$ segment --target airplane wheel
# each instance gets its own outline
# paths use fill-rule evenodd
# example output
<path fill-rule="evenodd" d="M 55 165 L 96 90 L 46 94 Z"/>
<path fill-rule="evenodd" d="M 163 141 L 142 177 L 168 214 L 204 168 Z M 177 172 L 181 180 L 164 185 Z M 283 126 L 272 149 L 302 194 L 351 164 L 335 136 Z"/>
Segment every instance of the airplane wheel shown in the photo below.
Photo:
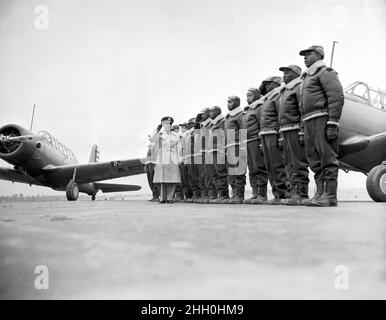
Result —
<path fill-rule="evenodd" d="M 79 193 L 79 188 L 76 182 L 72 181 L 70 181 L 67 186 L 66 188 L 66 192 L 67 200 L 70 201 L 75 201 L 78 199 Z"/>
<path fill-rule="evenodd" d="M 93 200 L 91 201 L 95 201 L 96 200 L 96 196 L 94 194 L 91 199 Z"/>
<path fill-rule="evenodd" d="M 386 202 L 386 166 L 384 165 L 379 165 L 375 167 L 369 172 L 366 182 L 366 185 L 368 193 L 373 200 L 377 202 Z"/>

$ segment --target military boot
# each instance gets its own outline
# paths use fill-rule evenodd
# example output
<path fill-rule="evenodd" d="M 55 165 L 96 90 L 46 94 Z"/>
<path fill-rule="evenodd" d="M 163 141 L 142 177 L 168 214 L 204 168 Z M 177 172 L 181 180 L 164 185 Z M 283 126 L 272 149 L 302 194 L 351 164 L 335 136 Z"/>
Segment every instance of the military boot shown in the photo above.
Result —
<path fill-rule="evenodd" d="M 244 199 L 244 192 L 245 188 L 243 187 L 237 187 L 236 190 L 235 196 L 233 197 L 229 200 L 229 204 L 242 204 Z"/>
<path fill-rule="evenodd" d="M 306 185 L 296 185 L 294 189 L 293 195 L 286 201 L 286 205 L 295 205 L 293 206 L 300 205 L 304 205 L 301 203 L 305 200 L 309 199 L 308 194 L 308 186 Z"/>
<path fill-rule="evenodd" d="M 267 201 L 266 204 L 271 205 L 279 205 L 283 204 L 282 201 L 284 199 L 277 196 L 276 196 L 270 200 Z"/>
<path fill-rule="evenodd" d="M 214 199 L 210 199 L 209 202 L 210 203 L 218 203 L 217 201 L 222 195 L 221 191 L 218 191 L 215 198 Z"/>
<path fill-rule="evenodd" d="M 267 186 L 265 185 L 261 185 L 259 186 L 258 187 L 258 193 L 256 199 L 253 199 L 251 202 L 251 204 L 263 204 L 267 202 Z"/>
<path fill-rule="evenodd" d="M 307 205 L 307 206 L 311 205 L 312 200 L 317 199 L 322 196 L 322 195 L 324 191 L 324 182 L 317 182 L 316 185 L 316 191 L 312 199 L 307 198 L 303 200 L 302 201 L 302 205 Z"/>
<path fill-rule="evenodd" d="M 210 203 L 215 204 L 220 204 L 227 203 L 229 200 L 229 196 L 224 192 L 226 191 L 219 191 L 217 194 L 217 195 L 216 199 L 211 200 Z"/>
<path fill-rule="evenodd" d="M 147 201 L 151 202 L 159 202 L 159 196 L 155 195 L 154 194 L 152 198 Z"/>
<path fill-rule="evenodd" d="M 183 202 L 184 200 L 184 196 L 182 192 L 177 192 L 175 193 L 175 197 L 174 201 L 177 202 Z"/>
<path fill-rule="evenodd" d="M 228 198 L 223 200 L 222 203 L 227 204 L 229 204 L 230 201 L 236 197 L 236 189 L 234 188 L 232 188 L 231 192 L 231 196 L 228 195 Z"/>
<path fill-rule="evenodd" d="M 206 188 L 201 191 L 201 196 L 197 201 L 197 203 L 207 203 L 209 198 L 208 193 L 208 188 L 207 190 Z"/>
<path fill-rule="evenodd" d="M 215 189 L 213 189 L 213 188 L 209 190 L 209 198 L 207 203 L 211 203 L 215 200 L 217 199 L 217 194 L 218 194 Z"/>
<path fill-rule="evenodd" d="M 201 194 L 200 190 L 195 190 L 194 192 L 193 190 L 193 195 L 191 203 L 197 203 L 197 200 L 200 199 L 201 195 Z"/>
<path fill-rule="evenodd" d="M 324 193 L 320 197 L 316 199 L 312 199 L 310 206 L 319 206 L 324 207 L 337 206 L 337 181 L 327 181 L 326 184 L 326 189 Z"/>
<path fill-rule="evenodd" d="M 189 192 L 184 192 L 184 198 L 183 202 L 189 202 L 187 200 L 192 198 L 192 194 Z"/>
<path fill-rule="evenodd" d="M 252 197 L 249 199 L 244 200 L 244 202 L 242 203 L 247 204 L 251 204 L 252 202 L 252 200 L 256 199 L 258 195 L 258 186 L 252 186 Z"/>

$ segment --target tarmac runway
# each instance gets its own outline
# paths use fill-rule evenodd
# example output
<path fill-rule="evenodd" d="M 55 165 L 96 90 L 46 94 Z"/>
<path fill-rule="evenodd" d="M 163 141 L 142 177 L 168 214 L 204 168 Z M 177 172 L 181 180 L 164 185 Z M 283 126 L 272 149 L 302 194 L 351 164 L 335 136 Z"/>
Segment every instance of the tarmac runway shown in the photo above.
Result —
<path fill-rule="evenodd" d="M 0 299 L 111 299 L 328 299 L 386 299 L 386 203 L 362 202 L 340 202 L 338 208 L 321 208 L 249 205 L 161 204 L 135 200 L 131 201 L 103 201 L 0 203 Z M 44 271 L 35 269 L 39 264 L 47 267 Z M 38 283 L 49 285 L 48 289 L 41 288 Z"/>

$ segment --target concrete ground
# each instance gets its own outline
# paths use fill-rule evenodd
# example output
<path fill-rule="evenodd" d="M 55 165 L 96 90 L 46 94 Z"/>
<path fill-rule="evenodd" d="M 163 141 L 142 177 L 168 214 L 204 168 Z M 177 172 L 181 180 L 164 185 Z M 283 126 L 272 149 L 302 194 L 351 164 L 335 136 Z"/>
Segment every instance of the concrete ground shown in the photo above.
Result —
<path fill-rule="evenodd" d="M 341 202 L 337 208 L 236 205 L 170 204 L 162 205 L 145 201 L 77 201 L 79 202 L 4 203 L 0 204 L 0 299 L 76 299 L 80 298 L 155 299 L 284 299 L 293 298 L 326 299 L 386 298 L 386 204 L 370 202 Z M 37 265 L 47 266 L 49 290 L 36 290 L 33 284 L 47 274 L 34 274 Z"/>

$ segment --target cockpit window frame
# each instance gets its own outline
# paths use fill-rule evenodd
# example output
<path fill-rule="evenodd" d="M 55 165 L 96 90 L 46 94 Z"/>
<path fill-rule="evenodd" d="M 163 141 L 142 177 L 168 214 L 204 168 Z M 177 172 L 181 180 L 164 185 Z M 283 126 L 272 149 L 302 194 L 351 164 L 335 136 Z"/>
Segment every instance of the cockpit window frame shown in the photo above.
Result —
<path fill-rule="evenodd" d="M 41 131 L 36 134 L 40 136 L 55 149 L 61 153 L 65 158 L 72 160 L 75 164 L 79 163 L 74 153 L 66 146 L 48 132 L 44 131 Z"/>
<path fill-rule="evenodd" d="M 357 81 L 350 85 L 345 89 L 345 93 L 350 94 L 356 97 L 363 99 L 363 101 L 372 107 L 386 112 L 386 92 L 372 88 L 366 83 L 365 82 Z M 365 90 L 363 94 L 359 94 L 354 90 L 360 86 L 363 86 Z"/>

